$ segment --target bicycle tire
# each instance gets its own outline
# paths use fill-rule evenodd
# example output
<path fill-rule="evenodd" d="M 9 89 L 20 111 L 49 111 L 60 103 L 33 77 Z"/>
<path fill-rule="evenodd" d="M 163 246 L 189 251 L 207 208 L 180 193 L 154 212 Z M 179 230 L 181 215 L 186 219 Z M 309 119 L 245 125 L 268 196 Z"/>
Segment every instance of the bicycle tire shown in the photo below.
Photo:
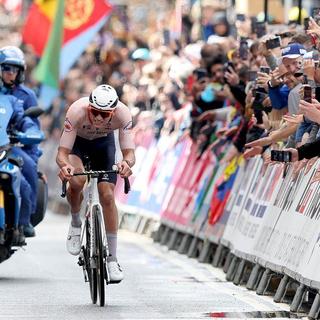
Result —
<path fill-rule="evenodd" d="M 99 300 L 99 304 L 102 308 L 105 304 L 105 287 L 104 283 L 105 277 L 105 261 L 103 243 L 102 239 L 101 224 L 102 226 L 101 221 L 102 213 L 100 212 L 100 208 L 96 205 L 95 210 L 94 219 L 96 235 L 95 239 L 96 243 L 96 258 L 97 284 L 97 288 Z"/>
<path fill-rule="evenodd" d="M 90 292 L 91 299 L 93 304 L 96 304 L 97 300 L 97 270 L 96 268 L 92 268 L 90 264 L 90 243 L 91 239 L 90 234 L 90 227 L 88 219 L 86 219 L 86 226 L 85 224 L 86 230 L 86 245 L 85 250 L 86 258 L 85 256 L 86 264 L 86 268 L 89 282 Z"/>

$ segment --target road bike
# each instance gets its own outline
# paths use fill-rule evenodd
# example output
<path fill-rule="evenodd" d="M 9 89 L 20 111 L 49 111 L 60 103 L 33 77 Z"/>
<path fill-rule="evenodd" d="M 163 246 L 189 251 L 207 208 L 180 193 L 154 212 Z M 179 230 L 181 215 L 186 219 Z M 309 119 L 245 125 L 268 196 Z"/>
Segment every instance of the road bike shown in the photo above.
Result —
<path fill-rule="evenodd" d="M 93 304 L 96 304 L 98 298 L 98 303 L 101 307 L 105 305 L 105 289 L 104 282 L 105 280 L 107 285 L 110 284 L 110 279 L 106 263 L 109 253 L 102 207 L 99 201 L 98 187 L 97 186 L 98 179 L 101 175 L 118 174 L 119 172 L 117 166 L 113 166 L 113 170 L 101 171 L 94 171 L 90 170 L 90 165 L 86 163 L 85 168 L 86 171 L 79 173 L 74 173 L 73 176 L 87 176 L 87 184 L 84 192 L 86 201 L 84 226 L 81 233 L 81 250 L 78 259 L 78 265 L 82 267 L 84 276 L 85 282 L 89 282 L 91 299 Z M 124 191 L 127 195 L 130 189 L 130 184 L 128 178 L 124 178 Z M 67 182 L 62 182 L 62 197 L 66 197 L 66 186 Z"/>

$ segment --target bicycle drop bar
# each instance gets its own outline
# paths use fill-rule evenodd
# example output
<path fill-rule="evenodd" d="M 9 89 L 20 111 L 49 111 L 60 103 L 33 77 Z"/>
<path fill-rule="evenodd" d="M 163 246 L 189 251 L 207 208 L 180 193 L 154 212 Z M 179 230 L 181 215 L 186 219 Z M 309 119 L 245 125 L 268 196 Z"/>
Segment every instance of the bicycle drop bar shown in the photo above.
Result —
<path fill-rule="evenodd" d="M 96 178 L 103 174 L 110 174 L 114 173 L 117 174 L 120 172 L 117 170 L 99 170 L 95 171 L 86 171 L 79 173 L 74 173 L 73 176 L 85 176 L 96 177 Z M 130 190 L 130 182 L 128 178 L 126 176 L 124 179 L 124 193 L 127 194 Z M 63 181 L 62 184 L 62 190 L 61 197 L 63 197 L 63 199 L 66 195 L 66 191 L 67 181 Z"/>

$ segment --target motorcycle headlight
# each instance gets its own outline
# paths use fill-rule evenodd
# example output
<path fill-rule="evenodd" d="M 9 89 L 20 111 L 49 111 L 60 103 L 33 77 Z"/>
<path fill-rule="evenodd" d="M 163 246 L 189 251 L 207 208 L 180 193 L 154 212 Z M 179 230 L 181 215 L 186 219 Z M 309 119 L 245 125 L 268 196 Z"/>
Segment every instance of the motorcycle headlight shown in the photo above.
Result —
<path fill-rule="evenodd" d="M 1 180 L 5 180 L 10 179 L 10 175 L 6 173 L 0 173 L 0 178 Z"/>

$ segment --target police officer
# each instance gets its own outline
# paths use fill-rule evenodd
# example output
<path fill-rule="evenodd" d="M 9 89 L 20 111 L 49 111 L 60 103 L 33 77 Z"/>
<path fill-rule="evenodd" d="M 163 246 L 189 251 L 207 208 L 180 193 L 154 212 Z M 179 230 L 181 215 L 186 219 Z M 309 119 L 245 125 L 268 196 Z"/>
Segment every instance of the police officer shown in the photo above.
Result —
<path fill-rule="evenodd" d="M 6 130 L 17 131 L 18 140 L 22 138 L 24 134 L 28 134 L 32 133 L 33 137 L 43 138 L 43 134 L 29 117 L 25 117 L 22 105 L 17 98 L 11 95 L 6 95 L 0 92 L 0 147 L 6 146 L 10 142 Z M 32 210 L 31 198 L 33 197 L 30 185 L 22 174 L 21 179 L 20 191 L 21 199 L 21 204 L 19 220 L 19 234 L 15 241 L 14 245 L 22 245 L 25 243 L 24 226 L 29 223 Z M 12 156 L 20 156 L 19 148 L 15 147 L 11 149 Z"/>
<path fill-rule="evenodd" d="M 26 66 L 23 52 L 18 47 L 12 46 L 7 46 L 0 49 L 0 56 L 1 78 L 3 84 L 0 91 L 5 94 L 9 94 L 16 97 L 22 105 L 24 110 L 37 105 L 37 99 L 34 91 L 24 85 L 25 72 Z M 31 211 L 33 214 L 36 210 L 37 197 L 36 197 L 38 186 L 38 175 L 37 168 L 38 160 L 41 155 L 41 152 L 37 145 L 24 146 L 23 149 L 19 148 L 15 148 L 15 153 L 23 159 L 24 163 L 22 170 L 23 174 L 30 186 L 33 196 L 31 200 Z M 35 236 L 35 232 L 33 227 L 30 222 L 24 225 L 24 232 L 25 236 L 30 237 Z M 34 126 L 40 129 L 40 124 L 37 118 L 31 118 L 34 124 Z"/>

